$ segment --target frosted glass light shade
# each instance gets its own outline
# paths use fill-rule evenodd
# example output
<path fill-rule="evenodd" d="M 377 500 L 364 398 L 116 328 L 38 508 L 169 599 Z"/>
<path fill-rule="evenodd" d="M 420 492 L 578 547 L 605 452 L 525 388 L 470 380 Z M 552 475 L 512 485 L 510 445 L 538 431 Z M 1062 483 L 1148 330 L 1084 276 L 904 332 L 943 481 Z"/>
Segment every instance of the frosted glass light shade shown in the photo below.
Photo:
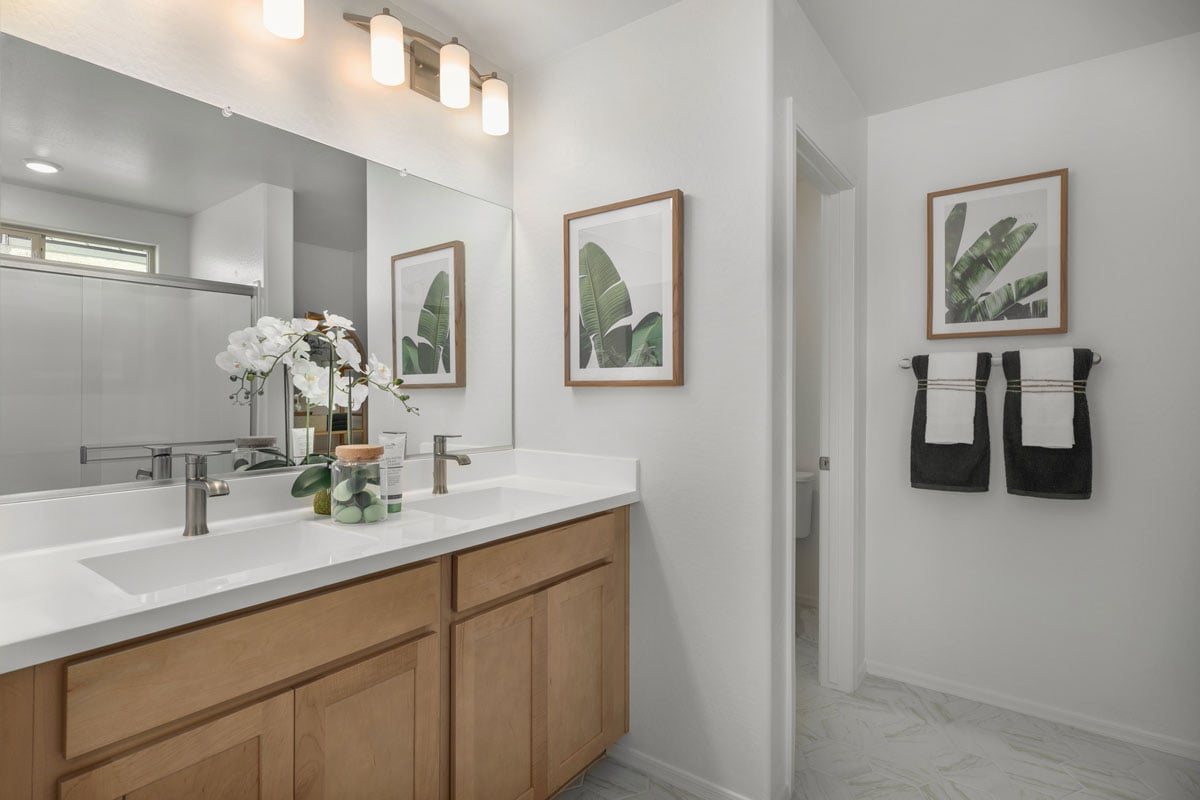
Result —
<path fill-rule="evenodd" d="M 454 40 L 440 48 L 440 99 L 443 105 L 454 109 L 466 108 L 470 101 L 470 63 L 468 50 Z"/>
<path fill-rule="evenodd" d="M 263 22 L 268 31 L 279 37 L 287 39 L 298 39 L 304 36 L 304 0 L 263 0 Z"/>
<path fill-rule="evenodd" d="M 405 82 L 406 59 L 404 45 L 404 28 L 400 20 L 388 14 L 379 14 L 372 17 L 370 23 L 370 44 L 372 77 L 379 83 L 386 86 L 398 86 Z"/>
<path fill-rule="evenodd" d="M 508 86 L 506 82 L 497 78 L 491 78 L 484 81 L 482 85 L 482 126 L 485 133 L 495 136 L 502 136 L 508 134 L 510 126 Z"/>

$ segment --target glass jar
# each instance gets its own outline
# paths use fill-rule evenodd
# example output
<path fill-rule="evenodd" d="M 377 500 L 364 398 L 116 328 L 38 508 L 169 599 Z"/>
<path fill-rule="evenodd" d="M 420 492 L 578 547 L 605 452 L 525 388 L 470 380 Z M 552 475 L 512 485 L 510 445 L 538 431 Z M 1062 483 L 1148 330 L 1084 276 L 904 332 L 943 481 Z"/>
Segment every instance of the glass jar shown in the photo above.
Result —
<path fill-rule="evenodd" d="M 334 520 L 346 524 L 379 522 L 387 518 L 387 507 L 383 492 L 386 481 L 386 468 L 383 461 L 384 449 L 382 445 L 356 444 L 337 446 L 336 451 L 337 461 L 332 465 L 331 486 L 331 513 Z"/>

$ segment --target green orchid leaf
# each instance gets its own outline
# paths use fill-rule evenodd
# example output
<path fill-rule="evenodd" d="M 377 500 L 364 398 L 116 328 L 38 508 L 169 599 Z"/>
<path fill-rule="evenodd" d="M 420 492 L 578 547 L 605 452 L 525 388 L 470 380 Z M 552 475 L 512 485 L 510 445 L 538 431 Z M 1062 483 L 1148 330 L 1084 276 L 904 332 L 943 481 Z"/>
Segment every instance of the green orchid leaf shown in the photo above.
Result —
<path fill-rule="evenodd" d="M 314 495 L 320 491 L 329 489 L 331 485 L 331 469 L 326 465 L 317 465 L 309 468 L 300 473 L 295 479 L 291 488 L 292 497 L 302 497 Z"/>
<path fill-rule="evenodd" d="M 949 280 L 952 268 L 955 262 L 960 244 L 966 217 L 967 203 L 956 203 L 947 216 L 945 223 L 945 270 L 947 290 L 949 286 Z"/>
<path fill-rule="evenodd" d="M 662 367 L 662 340 L 663 326 L 662 315 L 658 312 L 652 312 L 644 317 L 632 331 L 632 347 L 627 366 L 634 367 Z"/>
<path fill-rule="evenodd" d="M 600 367 L 623 367 L 628 359 L 630 338 L 629 334 L 618 333 L 610 338 L 609 334 L 624 319 L 633 313 L 627 288 L 619 273 L 608 255 L 598 244 L 588 242 L 579 251 L 579 277 L 580 323 L 597 355 Z"/>
<path fill-rule="evenodd" d="M 283 459 L 272 459 L 270 460 L 261 462 L 247 466 L 244 471 L 257 471 L 275 469 L 289 466 L 288 462 Z"/>

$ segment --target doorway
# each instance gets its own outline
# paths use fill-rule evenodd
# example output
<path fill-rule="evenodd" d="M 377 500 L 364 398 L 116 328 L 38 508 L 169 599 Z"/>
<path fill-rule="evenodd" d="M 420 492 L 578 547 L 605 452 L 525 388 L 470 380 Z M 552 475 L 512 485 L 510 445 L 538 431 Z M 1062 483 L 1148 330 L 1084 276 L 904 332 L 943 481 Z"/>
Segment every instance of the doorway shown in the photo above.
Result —
<path fill-rule="evenodd" d="M 859 238 L 860 199 L 855 181 L 821 150 L 800 125 L 791 98 L 784 102 L 789 146 L 786 150 L 783 177 L 783 250 L 779 264 L 780 291 L 778 337 L 775 424 L 777 430 L 775 486 L 780 592 L 774 600 L 781 624 L 775 628 L 781 669 L 776 733 L 781 776 L 786 786 L 793 775 L 798 671 L 808 669 L 805 681 L 852 693 L 864 675 L 864 560 L 861 515 L 862 459 L 860 452 L 865 413 L 862 397 L 862 339 L 859 329 L 863 311 Z M 798 496 L 797 473 L 813 472 L 809 535 L 797 537 Z M 798 633 L 808 633 L 813 642 L 804 654 Z M 812 590 L 814 574 L 816 614 L 812 614 Z"/>

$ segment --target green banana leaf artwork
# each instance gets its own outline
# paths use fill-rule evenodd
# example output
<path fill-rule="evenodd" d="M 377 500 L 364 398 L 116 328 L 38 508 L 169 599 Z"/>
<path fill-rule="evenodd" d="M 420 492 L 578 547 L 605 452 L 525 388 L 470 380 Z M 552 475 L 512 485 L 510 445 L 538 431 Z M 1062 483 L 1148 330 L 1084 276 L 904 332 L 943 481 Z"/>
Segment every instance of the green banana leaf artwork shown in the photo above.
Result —
<path fill-rule="evenodd" d="M 403 336 L 401 347 L 403 375 L 432 375 L 440 372 L 449 373 L 451 369 L 450 317 L 451 313 L 450 280 L 448 272 L 443 270 L 437 273 L 430 284 L 419 316 L 416 340 L 409 336 Z"/>
<path fill-rule="evenodd" d="M 610 257 L 600 245 L 588 241 L 579 250 L 579 364 L 582 369 L 591 366 L 593 359 L 599 368 L 658 367 L 663 366 L 663 321 L 661 312 L 653 311 L 643 316 L 636 324 L 632 324 L 633 310 L 628 288 Z"/>
<path fill-rule="evenodd" d="M 1048 302 L 1045 298 L 1029 299 L 1048 286 L 1048 273 L 1043 271 L 1021 277 L 1011 282 L 997 285 L 997 278 L 1039 227 L 1034 221 L 1017 226 L 1015 216 L 1002 218 L 981 235 L 962 254 L 958 255 L 967 214 L 967 203 L 961 202 L 953 206 L 945 219 L 945 323 L 963 323 L 1040 318 L 1048 317 Z"/>

